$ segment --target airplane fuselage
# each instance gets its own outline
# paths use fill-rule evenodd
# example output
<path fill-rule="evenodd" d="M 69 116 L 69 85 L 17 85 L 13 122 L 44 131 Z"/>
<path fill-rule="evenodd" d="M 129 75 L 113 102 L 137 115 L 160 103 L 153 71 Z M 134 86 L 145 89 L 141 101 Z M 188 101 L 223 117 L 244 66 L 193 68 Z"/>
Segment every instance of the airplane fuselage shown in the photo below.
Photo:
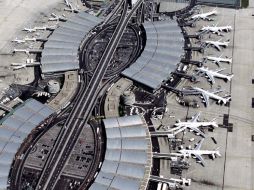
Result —
<path fill-rule="evenodd" d="M 211 61 L 220 62 L 232 63 L 232 59 L 225 58 L 215 57 L 207 56 L 206 58 Z"/>
<path fill-rule="evenodd" d="M 223 102 L 225 104 L 230 100 L 225 98 L 224 98 L 217 95 L 208 91 L 202 89 L 197 87 L 194 87 L 194 89 L 202 93 L 203 94 L 204 94 L 210 98 L 217 100 L 219 104 L 220 103 Z"/>
<path fill-rule="evenodd" d="M 209 12 L 195 15 L 190 18 L 193 19 L 201 19 L 206 20 L 204 19 L 210 20 L 210 18 L 207 18 L 213 15 L 216 15 L 217 13 L 218 12 L 214 10 L 214 11 Z"/>
<path fill-rule="evenodd" d="M 225 42 L 213 41 L 205 41 L 205 43 L 217 46 L 221 46 L 226 47 L 229 45 L 229 42 Z"/>
<path fill-rule="evenodd" d="M 184 150 L 180 150 L 179 153 L 182 153 L 180 154 L 191 156 L 191 155 L 195 156 L 196 155 L 201 155 L 199 156 L 204 155 L 213 155 L 218 154 L 219 151 L 204 150 L 190 150 L 182 149 Z"/>
<path fill-rule="evenodd" d="M 175 126 L 184 126 L 191 129 L 192 128 L 197 128 L 203 126 L 205 127 L 208 126 L 218 127 L 219 126 L 215 123 L 217 122 L 179 122 L 181 123 L 176 123 Z"/>
<path fill-rule="evenodd" d="M 214 80 L 213 77 L 224 79 L 228 80 L 229 81 L 230 81 L 233 75 L 228 75 L 222 74 L 216 71 L 209 70 L 204 68 L 198 68 L 198 70 L 206 74 L 208 78 L 213 81 Z"/>

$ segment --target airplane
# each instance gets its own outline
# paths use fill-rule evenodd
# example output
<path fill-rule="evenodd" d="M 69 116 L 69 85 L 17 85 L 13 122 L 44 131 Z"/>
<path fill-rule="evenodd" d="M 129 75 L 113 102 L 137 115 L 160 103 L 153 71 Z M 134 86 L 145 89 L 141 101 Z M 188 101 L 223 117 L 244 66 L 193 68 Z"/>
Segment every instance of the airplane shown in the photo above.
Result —
<path fill-rule="evenodd" d="M 201 112 L 199 112 L 193 116 L 192 119 L 185 122 L 178 120 L 178 122 L 174 124 L 175 128 L 174 128 L 172 129 L 178 128 L 176 129 L 180 129 L 176 132 L 185 130 L 187 128 L 193 131 L 194 131 L 204 137 L 206 137 L 205 136 L 204 132 L 203 132 L 198 128 L 202 126 L 204 127 L 208 127 L 210 126 L 214 128 L 218 128 L 218 124 L 215 122 L 216 118 L 215 118 L 209 122 L 200 122 L 198 121 L 200 116 Z"/>
<path fill-rule="evenodd" d="M 70 4 L 68 0 L 64 0 L 67 7 L 68 6 L 70 5 Z"/>
<path fill-rule="evenodd" d="M 67 0 L 65 0 L 65 3 L 67 7 L 70 7 L 68 8 L 64 8 L 65 11 L 69 11 L 73 13 L 77 13 L 80 11 L 73 7 L 73 5 Z"/>
<path fill-rule="evenodd" d="M 23 40 L 17 38 L 14 40 L 11 41 L 14 42 L 15 42 L 19 44 L 24 43 L 27 41 Z"/>
<path fill-rule="evenodd" d="M 222 42 L 220 41 L 222 40 L 217 40 L 219 41 L 205 41 L 204 44 L 206 44 L 206 47 L 212 46 L 218 50 L 219 51 L 223 50 L 220 48 L 223 47 L 225 48 L 228 47 L 228 46 L 230 42 L 230 40 L 229 40 Z"/>
<path fill-rule="evenodd" d="M 226 25 L 228 26 L 219 26 L 221 27 L 215 26 L 204 26 L 199 30 L 205 32 L 210 32 L 214 34 L 216 34 L 221 36 L 224 35 L 220 33 L 223 32 L 228 32 L 232 30 L 232 26 Z"/>
<path fill-rule="evenodd" d="M 26 31 L 30 33 L 35 32 L 36 32 L 36 29 L 34 28 L 24 28 L 23 31 Z"/>
<path fill-rule="evenodd" d="M 218 93 L 222 91 L 220 90 L 212 92 L 207 91 L 197 87 L 191 87 L 202 95 L 203 102 L 204 102 L 206 106 L 209 106 L 209 98 L 212 99 L 218 100 L 217 101 L 218 105 L 219 104 L 223 103 L 224 105 L 228 103 L 231 99 L 231 96 L 227 96 L 223 97 L 216 95 Z"/>
<path fill-rule="evenodd" d="M 180 185 L 189 186 L 191 185 L 191 179 L 181 178 L 179 179 L 173 178 L 168 179 L 171 180 L 175 182 L 175 183 L 179 183 Z"/>
<path fill-rule="evenodd" d="M 43 31 L 47 30 L 47 27 L 45 26 L 41 26 L 43 27 L 35 27 L 33 28 L 37 31 L 38 30 L 45 30 Z"/>
<path fill-rule="evenodd" d="M 29 50 L 25 49 L 14 49 L 13 51 L 14 53 L 19 52 L 23 52 L 27 54 L 28 56 L 30 54 Z"/>
<path fill-rule="evenodd" d="M 192 150 L 184 149 L 178 151 L 184 158 L 188 157 L 192 157 L 191 156 L 197 159 L 198 159 L 202 166 L 205 166 L 205 162 L 202 156 L 203 155 L 211 155 L 212 157 L 212 159 L 214 159 L 218 156 L 221 157 L 221 155 L 218 149 L 218 148 L 214 150 L 200 150 L 202 144 L 204 140 L 204 138 L 201 140 L 200 140 L 196 147 L 193 149 Z"/>
<path fill-rule="evenodd" d="M 219 13 L 215 10 L 217 9 L 215 9 L 211 11 L 206 13 L 197 14 L 191 17 L 190 19 L 193 20 L 201 20 L 199 19 L 205 20 L 212 21 L 215 19 L 209 18 L 209 17 L 213 15 L 217 15 Z"/>
<path fill-rule="evenodd" d="M 207 80 L 210 81 L 213 85 L 215 82 L 215 81 L 214 77 L 223 79 L 227 81 L 231 81 L 231 80 L 234 75 L 233 74 L 227 75 L 219 73 L 224 70 L 225 70 L 225 68 L 223 69 L 215 70 L 215 71 L 207 69 L 209 68 L 203 67 L 199 67 L 201 68 L 196 68 L 197 74 L 203 73 L 201 74 L 207 75 L 205 76 L 209 79 Z"/>
<path fill-rule="evenodd" d="M 25 54 L 30 55 L 32 53 L 40 53 L 43 51 L 40 49 L 15 49 L 14 48 L 13 53 L 20 52 L 27 53 Z"/>
<path fill-rule="evenodd" d="M 40 65 L 40 63 L 38 62 L 34 62 L 29 64 L 23 63 L 12 63 L 11 66 L 13 66 L 13 70 L 17 70 L 25 68 L 26 69 L 28 67 L 32 67 Z"/>
<path fill-rule="evenodd" d="M 55 13 L 51 13 L 51 15 L 52 17 L 47 20 L 52 21 L 66 21 L 67 20 L 64 14 L 61 16 L 56 15 Z"/>
<path fill-rule="evenodd" d="M 28 41 L 31 41 L 36 42 L 36 38 L 31 38 L 25 37 L 27 38 L 21 39 L 16 38 L 15 40 L 12 40 L 12 42 L 15 42 L 19 44 L 24 43 Z"/>
<path fill-rule="evenodd" d="M 222 59 L 222 54 L 220 57 L 206 56 L 204 60 L 207 61 L 205 60 L 210 60 L 211 61 L 219 66 L 220 66 L 220 63 L 223 62 L 230 64 L 232 63 L 232 58 L 227 58 L 229 57 L 223 58 Z"/>

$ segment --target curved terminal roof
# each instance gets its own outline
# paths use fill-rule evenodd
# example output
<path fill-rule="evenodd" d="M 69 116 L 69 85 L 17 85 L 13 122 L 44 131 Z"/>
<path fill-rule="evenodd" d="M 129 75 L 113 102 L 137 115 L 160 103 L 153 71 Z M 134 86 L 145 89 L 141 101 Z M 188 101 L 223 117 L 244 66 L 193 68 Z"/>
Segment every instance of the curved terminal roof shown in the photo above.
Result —
<path fill-rule="evenodd" d="M 128 68 L 123 71 L 122 74 L 127 77 L 144 85 L 150 87 L 148 88 L 156 89 L 160 87 L 162 82 L 170 77 L 170 73 L 176 69 L 176 64 L 180 61 L 180 57 L 183 53 L 184 39 L 180 28 L 175 20 L 166 20 L 168 21 L 148 22 L 144 22 L 144 27 L 146 31 L 147 39 L 145 48 L 140 57 Z"/>
<path fill-rule="evenodd" d="M 33 129 L 39 125 L 47 118 L 54 113 L 54 110 L 47 106 L 33 99 L 29 99 L 20 106 L 16 108 L 13 112 L 5 116 L 0 122 L 0 181 L 0 190 L 7 189 L 8 183 L 8 177 L 11 166 L 16 153 L 23 142 L 28 135 Z"/>
<path fill-rule="evenodd" d="M 106 129 L 107 141 L 107 146 L 105 158 L 100 171 L 90 189 L 91 190 L 106 190 L 110 189 L 127 190 L 133 190 L 146 189 L 150 172 L 151 164 L 151 144 L 148 130 L 144 120 L 140 116 L 134 115 L 136 116 L 131 116 L 116 118 L 110 118 L 104 120 L 104 125 Z"/>
<path fill-rule="evenodd" d="M 102 21 L 100 18 L 96 17 L 85 12 L 80 12 L 71 18 L 67 21 L 60 24 L 59 27 L 53 33 L 45 44 L 41 59 L 41 67 L 42 73 L 60 72 L 79 69 L 79 65 L 78 50 L 81 42 L 87 33 L 99 23 Z"/>

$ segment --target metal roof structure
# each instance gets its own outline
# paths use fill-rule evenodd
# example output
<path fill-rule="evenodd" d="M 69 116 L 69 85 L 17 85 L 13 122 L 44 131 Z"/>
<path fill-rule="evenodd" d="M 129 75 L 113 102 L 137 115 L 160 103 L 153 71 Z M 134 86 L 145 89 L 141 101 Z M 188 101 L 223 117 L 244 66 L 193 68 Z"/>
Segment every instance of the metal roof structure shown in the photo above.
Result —
<path fill-rule="evenodd" d="M 79 69 L 79 62 L 78 53 L 79 47 L 81 42 L 91 29 L 95 27 L 99 23 L 103 20 L 85 12 L 80 12 L 71 18 L 67 21 L 60 24 L 59 28 L 55 29 L 55 30 L 48 40 L 44 45 L 44 49 L 42 53 L 41 62 L 41 70 L 43 74 L 46 73 L 60 72 Z"/>
<path fill-rule="evenodd" d="M 180 61 L 180 57 L 183 53 L 184 39 L 180 28 L 175 20 L 167 20 L 167 21 L 147 22 L 144 23 L 144 27 L 146 31 L 147 40 L 144 50 L 139 58 L 128 68 L 123 71 L 121 74 L 129 78 L 153 89 L 156 89 L 160 87 L 162 82 L 170 77 L 170 73 L 176 69 L 176 64 Z"/>
<path fill-rule="evenodd" d="M 148 178 L 150 174 L 151 164 L 151 143 L 148 130 L 144 120 L 140 116 L 134 115 L 136 116 L 130 116 L 115 118 L 110 118 L 103 121 L 106 129 L 107 141 L 107 146 L 105 158 L 100 171 L 90 189 L 91 190 L 106 190 L 110 189 L 127 190 L 133 190 L 146 189 Z"/>
<path fill-rule="evenodd" d="M 19 106 L 11 113 L 5 116 L 0 122 L 0 181 L 0 190 L 7 189 L 8 183 L 8 177 L 14 157 L 20 146 L 32 130 L 42 123 L 44 120 L 54 113 L 54 110 L 47 106 L 33 99 L 29 99 Z"/>
<path fill-rule="evenodd" d="M 197 0 L 197 3 L 210 5 L 217 6 L 223 6 L 228 7 L 226 6 L 235 7 L 240 7 L 240 0 Z"/>

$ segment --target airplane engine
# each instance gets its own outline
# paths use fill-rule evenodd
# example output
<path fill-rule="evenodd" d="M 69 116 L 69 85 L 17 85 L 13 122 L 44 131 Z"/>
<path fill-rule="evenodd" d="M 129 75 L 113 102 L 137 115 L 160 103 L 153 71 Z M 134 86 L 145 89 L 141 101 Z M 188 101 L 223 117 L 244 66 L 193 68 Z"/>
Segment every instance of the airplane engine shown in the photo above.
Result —
<path fill-rule="evenodd" d="M 222 105 L 223 102 L 220 100 L 218 100 L 217 103 L 218 105 Z"/>

